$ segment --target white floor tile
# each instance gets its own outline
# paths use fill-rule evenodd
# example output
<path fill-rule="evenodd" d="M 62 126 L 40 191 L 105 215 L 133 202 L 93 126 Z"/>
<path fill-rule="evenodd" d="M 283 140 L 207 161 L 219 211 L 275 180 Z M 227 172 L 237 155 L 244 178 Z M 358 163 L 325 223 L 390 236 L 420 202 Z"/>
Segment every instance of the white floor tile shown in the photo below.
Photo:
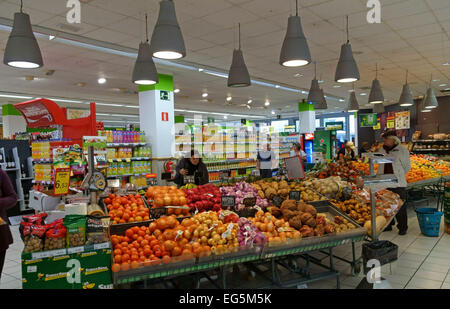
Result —
<path fill-rule="evenodd" d="M 426 256 L 427 255 L 421 255 L 410 253 L 409 254 L 406 250 L 400 257 L 399 260 L 405 260 L 415 262 L 421 262 L 425 260 Z"/>
<path fill-rule="evenodd" d="M 424 263 L 436 264 L 446 266 L 450 266 L 450 260 L 448 257 L 447 259 L 443 258 L 428 257 L 425 261 Z"/>
<path fill-rule="evenodd" d="M 439 272 L 424 270 L 419 269 L 416 273 L 414 277 L 415 278 L 420 278 L 425 279 L 438 281 L 443 282 L 445 278 L 447 273 L 445 272 Z"/>
<path fill-rule="evenodd" d="M 9 282 L 18 280 L 18 279 L 9 275 L 2 273 L 2 275 L 0 279 L 0 284 L 5 284 Z"/>
<path fill-rule="evenodd" d="M 417 270 L 416 268 L 410 268 L 397 266 L 394 270 L 393 268 L 392 276 L 393 274 L 394 276 L 398 274 L 399 275 L 412 277 Z M 386 273 L 384 274 L 388 274 L 390 273 Z"/>
<path fill-rule="evenodd" d="M 440 258 L 445 259 L 450 257 L 450 254 L 449 253 L 441 252 L 434 250 L 430 253 L 429 257 Z"/>
<path fill-rule="evenodd" d="M 450 289 L 450 283 L 443 283 L 441 287 L 441 289 Z"/>
<path fill-rule="evenodd" d="M 418 269 L 423 262 L 424 261 L 416 261 L 408 260 L 404 258 L 402 257 L 404 256 L 400 256 L 400 258 L 396 261 L 397 265 L 396 266 L 400 267 L 404 267 Z"/>
<path fill-rule="evenodd" d="M 20 280 L 16 280 L 3 284 L 2 282 L 0 285 L 0 289 L 20 289 L 22 288 L 22 284 Z"/>
<path fill-rule="evenodd" d="M 398 274 L 395 274 L 391 275 L 383 275 L 381 276 L 389 281 L 389 283 L 403 284 L 403 287 L 410 281 L 411 277 L 409 276 L 402 275 Z"/>
<path fill-rule="evenodd" d="M 429 250 L 417 249 L 409 247 L 409 248 L 406 249 L 404 253 L 413 254 L 423 256 L 427 256 L 429 254 Z"/>
<path fill-rule="evenodd" d="M 442 282 L 413 277 L 413 278 L 409 283 L 406 288 L 412 288 L 431 289 L 440 289 Z"/>
<path fill-rule="evenodd" d="M 447 274 L 450 268 L 450 266 L 438 265 L 440 264 L 423 263 L 419 270 L 423 270 L 430 271 L 438 272 L 442 273 Z"/>

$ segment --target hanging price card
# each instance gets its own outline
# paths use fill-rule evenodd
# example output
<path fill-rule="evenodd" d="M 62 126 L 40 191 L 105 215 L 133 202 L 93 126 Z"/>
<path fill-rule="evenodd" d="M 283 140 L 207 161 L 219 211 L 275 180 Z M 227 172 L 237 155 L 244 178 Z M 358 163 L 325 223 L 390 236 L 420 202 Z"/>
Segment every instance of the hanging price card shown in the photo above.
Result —
<path fill-rule="evenodd" d="M 61 169 L 56 169 L 55 174 L 55 182 L 54 186 L 53 195 L 56 196 L 68 194 L 69 190 L 71 169 L 69 168 L 63 168 Z"/>

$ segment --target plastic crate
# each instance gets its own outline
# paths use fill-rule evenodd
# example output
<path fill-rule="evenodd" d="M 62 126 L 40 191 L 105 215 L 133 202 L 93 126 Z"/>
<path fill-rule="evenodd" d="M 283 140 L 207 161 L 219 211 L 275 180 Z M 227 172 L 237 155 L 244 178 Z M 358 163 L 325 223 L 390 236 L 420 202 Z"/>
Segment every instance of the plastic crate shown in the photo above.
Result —
<path fill-rule="evenodd" d="M 368 261 L 372 259 L 376 259 L 380 262 L 380 266 L 390 263 L 397 260 L 398 256 L 398 246 L 390 241 L 375 241 L 377 242 L 365 243 L 362 246 L 362 253 L 364 269 L 364 273 L 367 273 L 369 269 L 368 270 L 366 266 Z"/>
<path fill-rule="evenodd" d="M 443 213 L 434 208 L 416 208 L 416 212 L 422 234 L 429 237 L 435 237 L 439 236 L 439 232 L 441 220 Z"/>

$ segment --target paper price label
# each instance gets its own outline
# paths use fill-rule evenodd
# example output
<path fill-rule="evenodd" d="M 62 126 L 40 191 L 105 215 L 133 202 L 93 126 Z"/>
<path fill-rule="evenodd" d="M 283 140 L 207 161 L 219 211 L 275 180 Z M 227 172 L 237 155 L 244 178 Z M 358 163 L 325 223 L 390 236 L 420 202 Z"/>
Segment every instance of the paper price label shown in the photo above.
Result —
<path fill-rule="evenodd" d="M 103 249 L 109 249 L 110 247 L 110 245 L 107 241 L 106 243 L 94 244 L 94 250 Z"/>
<path fill-rule="evenodd" d="M 84 246 L 78 246 L 80 247 L 76 247 L 68 248 L 67 251 L 68 254 L 72 254 L 77 253 L 84 252 Z"/>
<path fill-rule="evenodd" d="M 221 204 L 223 208 L 235 207 L 235 197 L 233 196 L 221 196 Z"/>
<path fill-rule="evenodd" d="M 64 168 L 62 169 L 56 169 L 55 176 L 55 181 L 53 194 L 56 196 L 60 195 L 64 195 L 68 194 L 69 190 L 70 180 L 71 169 L 69 168 Z"/>
<path fill-rule="evenodd" d="M 229 225 L 228 223 L 227 230 L 220 236 L 224 239 L 231 235 L 231 234 L 233 227 L 233 223 L 230 223 Z"/>
<path fill-rule="evenodd" d="M 299 201 L 300 199 L 300 191 L 290 191 L 289 194 L 289 198 L 290 200 L 294 200 Z"/>
<path fill-rule="evenodd" d="M 182 230 L 179 230 L 178 232 L 177 230 L 177 234 L 175 238 L 175 241 L 177 241 L 178 237 L 182 236 L 184 232 Z"/>
<path fill-rule="evenodd" d="M 131 159 L 130 158 L 126 158 L 125 161 L 127 162 L 131 162 Z"/>

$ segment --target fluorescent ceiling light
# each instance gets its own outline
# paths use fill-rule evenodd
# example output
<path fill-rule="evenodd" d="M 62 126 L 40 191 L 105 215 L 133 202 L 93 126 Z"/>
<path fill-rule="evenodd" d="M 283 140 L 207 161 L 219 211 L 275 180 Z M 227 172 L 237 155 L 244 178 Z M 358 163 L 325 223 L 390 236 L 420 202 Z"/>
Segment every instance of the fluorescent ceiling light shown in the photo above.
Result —
<path fill-rule="evenodd" d="M 447 86 L 447 84 L 441 84 L 438 86 L 443 87 Z"/>
<path fill-rule="evenodd" d="M 368 93 L 362 93 L 359 95 L 364 96 L 368 95 L 366 94 Z"/>
<path fill-rule="evenodd" d="M 280 88 L 280 86 L 279 85 L 275 85 L 275 88 Z"/>
<path fill-rule="evenodd" d="M 225 115 L 224 114 L 224 119 L 225 119 L 229 118 Z"/>
<path fill-rule="evenodd" d="M 175 88 L 174 93 L 179 93 L 180 91 L 180 89 L 176 89 Z"/>
<path fill-rule="evenodd" d="M 51 40 L 55 39 L 55 36 L 53 35 L 49 35 L 49 40 Z"/>
<path fill-rule="evenodd" d="M 208 70 L 204 71 L 204 73 L 215 76 L 224 78 L 228 78 L 228 74 L 224 73 L 216 72 Z"/>
<path fill-rule="evenodd" d="M 23 99 L 32 99 L 32 97 L 24 96 L 16 95 L 0 94 L 0 97 L 10 98 Z"/>
<path fill-rule="evenodd" d="M 101 103 L 95 102 L 96 105 L 105 106 L 120 107 L 125 107 L 125 105 L 113 104 L 105 103 Z"/>
<path fill-rule="evenodd" d="M 448 62 L 443 63 L 444 66 L 450 66 L 450 61 Z"/>
<path fill-rule="evenodd" d="M 271 105 L 270 104 L 270 101 L 268 100 L 267 99 L 264 105 L 267 106 Z"/>
<path fill-rule="evenodd" d="M 106 79 L 102 77 L 103 78 L 99 78 L 98 81 L 99 84 L 105 84 L 106 83 Z"/>
<path fill-rule="evenodd" d="M 275 115 L 275 111 L 271 111 L 271 114 L 274 115 Z"/>
<path fill-rule="evenodd" d="M 57 102 L 75 103 L 82 104 L 89 104 L 84 102 L 83 101 L 75 100 L 60 99 L 54 98 L 53 98 L 48 98 L 48 100 L 51 100 Z"/>
<path fill-rule="evenodd" d="M 199 68 L 198 70 L 199 72 L 203 72 L 205 70 L 203 68 Z"/>
<path fill-rule="evenodd" d="M 232 100 L 232 97 L 230 96 L 229 95 L 226 99 L 228 102 Z"/>
<path fill-rule="evenodd" d="M 202 96 L 204 98 L 208 97 L 208 93 L 203 93 Z"/>

